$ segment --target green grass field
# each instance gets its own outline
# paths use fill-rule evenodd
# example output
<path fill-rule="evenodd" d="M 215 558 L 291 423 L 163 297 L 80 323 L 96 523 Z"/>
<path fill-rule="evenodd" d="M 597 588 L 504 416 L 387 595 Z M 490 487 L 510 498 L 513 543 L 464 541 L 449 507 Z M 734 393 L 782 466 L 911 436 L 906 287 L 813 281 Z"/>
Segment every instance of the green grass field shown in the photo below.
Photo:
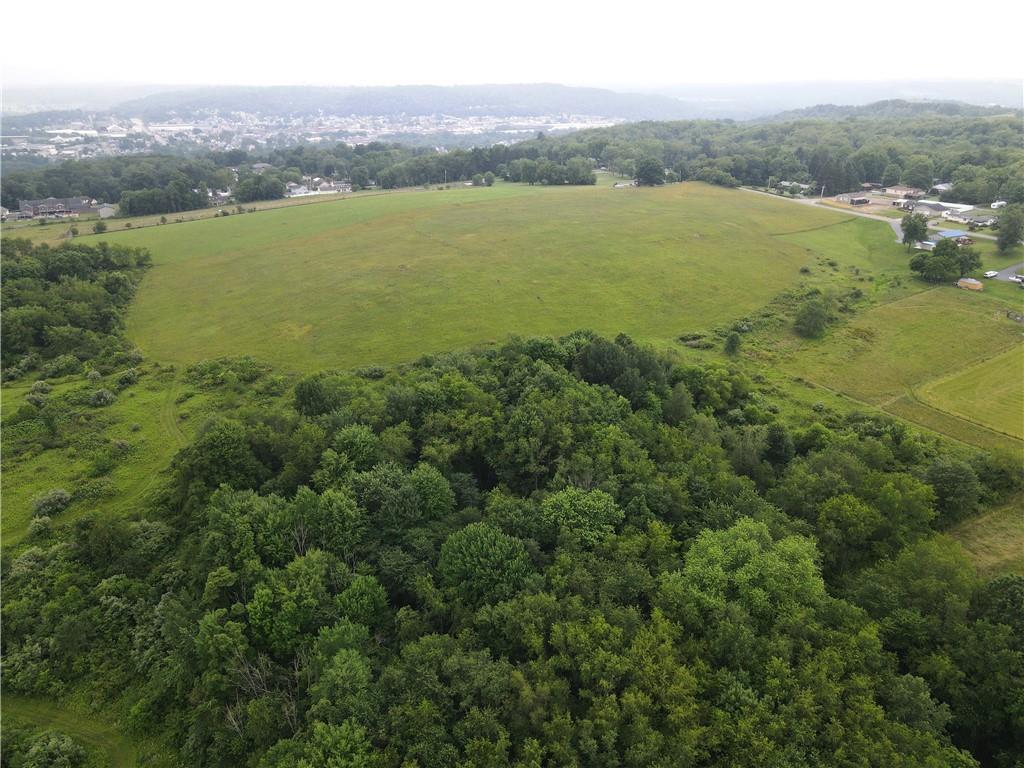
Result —
<path fill-rule="evenodd" d="M 983 424 L 995 430 L 1024 440 L 1024 345 L 1018 344 L 1009 350 L 940 380 L 926 384 L 918 390 L 920 397 L 933 406 Z"/>
<path fill-rule="evenodd" d="M 950 532 L 970 554 L 982 576 L 990 578 L 1009 573 L 1024 575 L 1024 507 L 1024 495 L 1018 494 L 1002 506 L 964 521 Z"/>
<path fill-rule="evenodd" d="M 104 486 L 109 484 L 109 491 L 93 498 L 77 500 L 58 518 L 63 524 L 96 509 L 114 512 L 131 512 L 155 488 L 175 452 L 184 445 L 202 420 L 210 398 L 201 392 L 182 403 L 175 402 L 185 389 L 171 372 L 147 371 L 136 385 L 121 393 L 114 404 L 104 409 L 86 409 L 87 422 L 64 426 L 62 446 L 15 456 L 7 450 L 3 458 L 2 515 L 0 526 L 4 547 L 14 545 L 26 535 L 32 515 L 32 503 L 36 497 L 55 488 L 63 488 L 72 493 L 97 479 L 96 457 L 119 441 L 127 446 L 124 456 L 119 458 L 109 473 L 102 473 Z M 3 393 L 5 419 L 16 410 L 28 386 L 5 386 Z M 55 387 L 54 394 L 81 387 L 96 389 L 102 384 L 88 385 L 78 377 Z M 17 440 L 20 425 L 5 428 L 5 442 Z"/>
<path fill-rule="evenodd" d="M 174 225 L 108 232 L 102 239 L 150 248 L 155 261 L 129 314 L 128 333 L 152 359 L 180 364 L 223 355 L 250 354 L 288 371 L 400 362 L 438 351 L 498 343 L 510 335 L 561 334 L 584 326 L 610 335 L 623 331 L 657 346 L 672 346 L 680 334 L 711 330 L 763 308 L 782 292 L 803 285 L 859 287 L 877 305 L 859 313 L 820 342 L 804 342 L 789 334 L 774 342 L 772 356 L 789 373 L 967 442 L 986 447 L 1017 448 L 1017 434 L 965 416 L 973 404 L 950 405 L 953 395 L 920 395 L 919 387 L 1002 352 L 1020 339 L 1020 328 L 1000 315 L 1023 298 L 1009 285 L 990 284 L 982 295 L 925 286 L 907 273 L 907 254 L 884 223 L 766 196 L 690 183 L 655 189 L 610 189 L 615 178 L 603 173 L 598 186 L 549 188 L 502 184 L 488 189 L 423 190 L 353 198 Z M 1012 398 L 1013 382 L 1004 382 L 1004 394 L 986 391 L 999 382 L 986 378 L 975 397 Z M 997 257 L 990 243 L 978 244 L 987 265 L 1019 257 Z"/>
<path fill-rule="evenodd" d="M 139 765 L 160 766 L 172 764 L 169 756 L 161 751 L 139 746 L 122 735 L 115 724 L 99 716 L 86 714 L 64 707 L 50 700 L 17 696 L 5 693 L 2 700 L 3 723 L 5 727 L 18 726 L 36 729 L 53 729 L 66 734 L 112 768 L 134 768 Z"/>
<path fill-rule="evenodd" d="M 155 259 L 129 315 L 129 335 L 154 359 L 179 363 L 228 354 L 249 354 L 291 370 L 397 362 L 432 352 L 499 341 L 511 334 L 561 334 L 583 326 L 613 335 L 623 330 L 644 341 L 668 345 L 681 333 L 713 327 L 760 307 L 800 279 L 799 268 L 815 255 L 813 246 L 788 242 L 786 234 L 833 226 L 855 233 L 863 226 L 835 213 L 697 183 L 654 189 L 500 187 L 419 192 L 348 200 L 106 235 L 105 240 L 150 248 Z"/>
<path fill-rule="evenodd" d="M 997 368 L 970 393 L 971 400 L 955 401 L 956 395 L 941 388 L 936 396 L 929 387 L 931 381 L 951 376 L 963 389 L 974 374 L 961 381 L 956 375 L 990 358 L 1020 347 L 1022 327 L 1004 317 L 1007 304 L 946 286 L 941 286 L 870 308 L 834 330 L 823 340 L 792 343 L 781 364 L 784 369 L 807 380 L 840 391 L 861 402 L 881 408 L 966 442 L 986 447 L 1021 448 L 1020 441 L 987 434 L 992 430 L 1017 438 L 1015 431 L 1000 428 L 992 419 L 975 412 L 976 407 L 987 399 L 1011 409 L 1024 386 L 1020 377 Z M 941 413 L 927 414 L 929 407 Z"/>

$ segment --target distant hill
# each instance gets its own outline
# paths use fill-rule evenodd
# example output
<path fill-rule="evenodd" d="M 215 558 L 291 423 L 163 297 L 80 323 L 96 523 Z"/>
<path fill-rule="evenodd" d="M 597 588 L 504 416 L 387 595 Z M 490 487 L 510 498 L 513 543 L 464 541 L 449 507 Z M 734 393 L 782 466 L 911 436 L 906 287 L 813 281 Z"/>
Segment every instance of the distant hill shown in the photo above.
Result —
<path fill-rule="evenodd" d="M 981 106 L 952 101 L 914 101 L 899 99 L 889 99 L 858 106 L 829 104 L 821 104 L 809 107 L 781 112 L 772 116 L 769 120 L 781 122 L 803 119 L 892 118 L 929 116 L 960 117 L 981 117 L 1010 114 L 1021 111 L 1001 106 Z"/>
<path fill-rule="evenodd" d="M 1024 108 L 1021 79 L 931 81 L 924 80 L 858 81 L 821 81 L 719 84 L 685 84 L 654 89 L 635 89 L 677 98 L 693 109 L 697 118 L 730 118 L 740 120 L 761 119 L 789 110 L 797 110 L 822 104 L 867 105 L 889 100 L 903 100 L 909 102 L 955 102 L 978 105 L 1001 105 L 1017 109 Z"/>
<path fill-rule="evenodd" d="M 694 116 L 693 109 L 675 98 L 650 94 L 620 93 L 604 89 L 575 87 L 552 84 L 515 85 L 352 87 L 207 87 L 156 94 L 123 102 L 113 109 L 117 113 L 154 119 L 173 116 L 183 117 L 199 111 L 248 112 L 270 115 L 305 115 L 322 113 L 336 115 L 424 115 L 445 114 L 462 117 L 477 115 L 499 116 L 565 114 L 583 114 L 625 119 L 681 119 Z"/>
<path fill-rule="evenodd" d="M 24 131 L 30 131 L 44 128 L 54 122 L 60 121 L 67 122 L 82 120 L 88 117 L 88 113 L 78 109 L 52 110 L 13 115 L 4 113 L 2 125 L 4 135 L 16 135 Z"/>

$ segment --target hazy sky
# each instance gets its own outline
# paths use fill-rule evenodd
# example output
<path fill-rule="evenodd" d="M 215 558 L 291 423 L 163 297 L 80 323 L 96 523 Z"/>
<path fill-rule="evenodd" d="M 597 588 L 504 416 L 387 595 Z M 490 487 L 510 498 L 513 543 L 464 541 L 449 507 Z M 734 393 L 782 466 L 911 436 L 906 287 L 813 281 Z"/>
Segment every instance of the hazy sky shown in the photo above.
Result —
<path fill-rule="evenodd" d="M 73 82 L 357 85 L 558 82 L 567 84 L 636 87 L 689 83 L 909 79 L 995 79 L 1024 77 L 1021 37 L 1024 2 L 992 0 L 973 9 L 964 0 L 921 2 L 838 2 L 834 0 L 689 1 L 511 0 L 501 3 L 461 0 L 251 3 L 183 1 L 109 0 L 91 4 L 58 0 L 46 4 L 45 19 L 6 20 L 0 38 L 5 87 Z"/>

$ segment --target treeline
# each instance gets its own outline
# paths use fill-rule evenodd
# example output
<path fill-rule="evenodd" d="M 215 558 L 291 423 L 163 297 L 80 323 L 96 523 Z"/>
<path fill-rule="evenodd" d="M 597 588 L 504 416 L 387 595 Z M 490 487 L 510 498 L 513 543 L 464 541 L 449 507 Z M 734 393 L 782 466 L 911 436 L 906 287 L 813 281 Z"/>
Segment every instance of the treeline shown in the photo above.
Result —
<path fill-rule="evenodd" d="M 262 383 L 270 374 L 246 360 L 208 362 L 187 370 L 192 392 L 232 390 L 227 406 L 176 459 L 165 492 L 145 514 L 39 523 L 25 546 L 4 559 L 4 683 L 10 691 L 55 696 L 88 689 L 97 701 L 119 700 L 138 731 L 168 733 L 185 764 L 212 766 L 419 766 L 423 768 L 573 766 L 1014 766 L 1024 748 L 1018 713 L 1024 682 L 1024 579 L 1013 576 L 982 584 L 959 546 L 936 532 L 1021 487 L 1020 467 L 986 454 L 954 453 L 896 423 L 878 417 L 821 415 L 821 422 L 789 427 L 743 374 L 720 365 L 682 366 L 621 336 L 613 341 L 582 331 L 560 339 L 516 340 L 486 353 L 435 356 L 403 368 L 321 373 L 305 377 L 284 398 Z"/>
<path fill-rule="evenodd" d="M 653 160 L 669 171 L 668 180 L 694 179 L 727 186 L 763 185 L 782 180 L 806 182 L 833 194 L 857 189 L 865 181 L 929 188 L 936 179 L 955 182 L 945 198 L 979 205 L 998 199 L 1024 203 L 1024 131 L 1019 115 L 980 117 L 926 115 L 904 118 L 805 119 L 779 123 L 738 123 L 727 121 L 643 122 L 583 131 L 556 138 L 540 137 L 511 145 L 499 144 L 447 152 L 380 142 L 363 145 L 299 146 L 250 155 L 240 150 L 210 153 L 199 158 L 155 157 L 121 157 L 90 161 L 71 161 L 45 169 L 11 173 L 3 177 L 3 205 L 14 209 L 19 199 L 81 195 L 126 203 L 128 210 L 150 213 L 175 212 L 182 203 L 204 204 L 197 191 L 193 200 L 172 190 L 224 189 L 239 184 L 240 203 L 283 195 L 279 186 L 246 179 L 253 162 L 265 161 L 273 165 L 281 181 L 299 180 L 303 174 L 350 180 L 356 189 L 374 185 L 389 189 L 469 180 L 488 171 L 511 181 L 553 184 L 594 184 L 593 168 L 601 166 L 626 177 L 635 178 L 643 162 Z"/>
<path fill-rule="evenodd" d="M 119 203 L 126 192 L 163 191 L 175 187 L 190 191 L 204 185 L 210 189 L 221 189 L 232 186 L 234 177 L 222 155 L 211 155 L 200 158 L 187 158 L 167 155 L 123 156 L 86 160 L 73 160 L 36 170 L 5 173 L 2 179 L 2 205 L 11 210 L 17 210 L 19 200 L 59 197 L 87 196 L 106 203 Z"/>
<path fill-rule="evenodd" d="M 986 203 L 997 198 L 1024 203 L 1024 128 L 1019 114 L 991 117 L 927 116 L 899 119 L 856 118 L 841 120 L 810 119 L 779 123 L 737 123 L 730 121 L 644 122 L 583 131 L 551 141 L 563 157 L 582 153 L 616 172 L 631 175 L 639 158 L 654 155 L 683 180 L 703 175 L 726 174 L 746 185 L 766 185 L 771 179 L 809 182 L 831 194 L 854 190 L 863 182 L 900 183 L 928 189 L 936 179 L 964 184 L 965 203 Z M 519 152 L 544 151 L 544 142 L 529 141 L 515 147 Z M 986 180 L 983 189 L 971 186 L 978 176 Z M 959 200 L 960 191 L 956 186 L 948 197 Z"/>
<path fill-rule="evenodd" d="M 55 248 L 32 244 L 28 239 L 4 239 L 2 244 L 4 264 L 2 275 L 2 358 L 4 379 L 16 378 L 30 371 L 38 371 L 44 378 L 78 372 L 85 361 L 93 361 L 96 367 L 105 369 L 129 362 L 134 352 L 120 335 L 126 309 L 144 270 L 150 265 L 150 255 L 146 250 L 102 243 L 93 247 L 71 242 Z"/>
<path fill-rule="evenodd" d="M 977 204 L 999 199 L 1024 203 L 1024 129 L 1018 115 L 979 117 L 925 115 L 897 119 L 864 117 L 841 120 L 808 119 L 779 123 L 737 123 L 730 121 L 643 122 L 583 131 L 558 138 L 540 137 L 511 145 L 498 145 L 441 153 L 386 144 L 367 145 L 362 148 L 301 146 L 277 151 L 270 156 L 276 166 L 300 168 L 306 173 L 347 175 L 359 186 L 384 177 L 384 186 L 431 184 L 464 179 L 489 171 L 513 181 L 525 180 L 516 170 L 515 161 L 547 162 L 567 167 L 570 160 L 585 161 L 632 179 L 644 159 L 655 159 L 678 180 L 694 179 L 722 185 L 766 185 L 771 181 L 789 180 L 811 183 L 831 194 L 858 189 L 864 181 L 929 188 L 936 179 L 952 181 L 956 186 L 944 197 Z M 574 183 L 587 183 L 587 176 L 579 176 Z"/>
<path fill-rule="evenodd" d="M 208 206 L 209 195 L 205 182 L 200 182 L 197 188 L 190 188 L 188 178 L 178 174 L 165 188 L 150 188 L 134 191 L 126 191 L 121 194 L 119 204 L 119 213 L 128 216 L 170 213 L 199 209 Z"/>

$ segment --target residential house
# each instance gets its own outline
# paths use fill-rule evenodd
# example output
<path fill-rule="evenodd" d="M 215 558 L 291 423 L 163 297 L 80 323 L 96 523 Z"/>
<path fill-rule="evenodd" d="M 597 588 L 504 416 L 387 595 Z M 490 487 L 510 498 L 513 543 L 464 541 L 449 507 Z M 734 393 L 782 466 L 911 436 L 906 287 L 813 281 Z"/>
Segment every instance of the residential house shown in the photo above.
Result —
<path fill-rule="evenodd" d="M 929 190 L 929 192 L 934 192 L 939 194 L 953 190 L 953 184 L 948 182 L 943 182 L 933 185 Z"/>
<path fill-rule="evenodd" d="M 924 196 L 924 192 L 920 189 L 898 185 L 881 188 L 881 193 L 890 196 L 909 199 L 918 199 Z"/>
<path fill-rule="evenodd" d="M 935 216 L 942 215 L 951 210 L 944 204 L 934 201 L 919 201 L 913 202 L 912 210 L 916 213 L 921 213 L 927 216 Z"/>
<path fill-rule="evenodd" d="M 963 217 L 967 220 L 963 223 L 977 227 L 989 227 L 994 225 L 998 221 L 998 217 L 985 214 L 979 215 L 966 215 Z"/>
<path fill-rule="evenodd" d="M 969 237 L 968 233 L 961 230 L 942 230 L 933 236 L 933 241 L 938 241 L 946 239 L 953 239 L 958 245 L 967 246 L 973 244 L 973 240 Z"/>
<path fill-rule="evenodd" d="M 261 173 L 268 170 L 272 170 L 274 167 L 272 164 L 260 162 L 251 165 L 253 172 L 257 173 Z"/>
<path fill-rule="evenodd" d="M 48 217 L 61 217 L 69 215 L 73 215 L 92 210 L 92 199 L 85 197 L 61 198 L 50 197 L 40 200 L 19 201 L 19 208 L 23 218 Z"/>
<path fill-rule="evenodd" d="M 288 182 L 286 185 L 285 197 L 292 197 L 310 195 L 310 190 L 305 185 L 301 185 L 294 182 Z"/>

